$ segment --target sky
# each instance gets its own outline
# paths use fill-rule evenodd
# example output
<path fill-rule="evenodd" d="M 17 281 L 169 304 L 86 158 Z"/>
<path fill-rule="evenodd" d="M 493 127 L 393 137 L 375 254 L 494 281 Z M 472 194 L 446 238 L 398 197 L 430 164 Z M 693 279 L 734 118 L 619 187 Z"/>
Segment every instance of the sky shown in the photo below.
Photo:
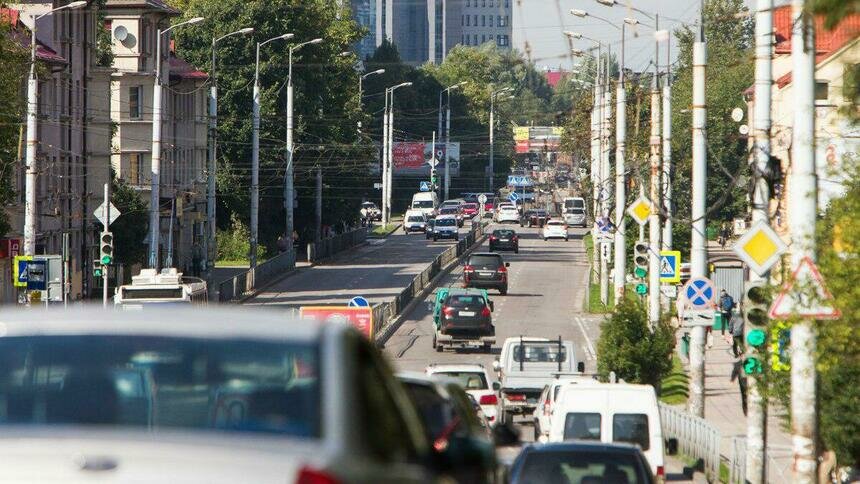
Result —
<path fill-rule="evenodd" d="M 513 0 L 512 39 L 513 46 L 520 51 L 526 52 L 526 43 L 530 47 L 532 59 L 538 67 L 570 69 L 572 63 L 568 53 L 568 41 L 562 32 L 569 30 L 600 41 L 612 43 L 612 53 L 620 53 L 620 30 L 592 17 L 580 18 L 569 14 L 570 9 L 584 10 L 592 15 L 601 17 L 619 26 L 624 17 L 632 17 L 653 26 L 652 21 L 645 16 L 620 5 L 609 7 L 600 4 L 595 0 Z M 660 29 L 681 27 L 684 23 L 695 24 L 699 14 L 699 0 L 616 0 L 623 5 L 631 5 L 645 12 L 655 12 L 660 15 Z M 645 70 L 654 56 L 654 44 L 653 29 L 638 25 L 634 33 L 628 25 L 626 39 L 626 66 L 638 71 Z M 594 44 L 586 40 L 574 40 L 574 48 L 585 49 Z M 672 60 L 677 54 L 676 39 L 671 37 Z M 661 44 L 661 65 L 665 65 L 666 45 Z M 748 7 L 754 7 L 755 0 L 743 0 Z M 784 4 L 787 0 L 776 0 L 775 5 Z M 573 63 L 579 62 L 574 58 Z"/>

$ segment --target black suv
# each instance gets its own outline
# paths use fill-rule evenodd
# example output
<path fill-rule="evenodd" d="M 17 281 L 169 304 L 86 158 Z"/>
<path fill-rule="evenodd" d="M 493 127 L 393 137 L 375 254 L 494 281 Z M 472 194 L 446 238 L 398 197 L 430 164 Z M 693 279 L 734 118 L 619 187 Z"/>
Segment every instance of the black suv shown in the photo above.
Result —
<path fill-rule="evenodd" d="M 490 252 L 501 250 L 510 250 L 515 252 L 513 253 L 518 253 L 518 241 L 519 239 L 517 233 L 511 229 L 495 229 L 489 238 L 489 248 Z"/>
<path fill-rule="evenodd" d="M 465 287 L 470 288 L 497 289 L 503 295 L 507 294 L 508 286 L 508 273 L 507 268 L 511 265 L 504 261 L 500 255 L 493 253 L 474 253 L 468 259 L 463 269 Z"/>

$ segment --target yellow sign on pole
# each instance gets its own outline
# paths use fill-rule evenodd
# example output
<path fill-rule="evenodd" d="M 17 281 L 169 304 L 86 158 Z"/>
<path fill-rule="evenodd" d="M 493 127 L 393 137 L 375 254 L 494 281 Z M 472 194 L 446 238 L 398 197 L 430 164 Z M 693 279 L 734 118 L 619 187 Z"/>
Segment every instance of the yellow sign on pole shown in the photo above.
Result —
<path fill-rule="evenodd" d="M 732 250 L 755 272 L 760 275 L 765 274 L 779 259 L 782 254 L 787 250 L 787 246 L 770 226 L 766 222 L 759 220 L 733 245 Z"/>
<path fill-rule="evenodd" d="M 627 213 L 640 225 L 645 225 L 651 212 L 651 203 L 649 199 L 643 196 L 641 196 L 627 208 Z"/>
<path fill-rule="evenodd" d="M 15 287 L 27 287 L 27 277 L 23 277 L 22 281 L 22 274 L 19 272 L 22 266 L 22 262 L 25 262 L 33 260 L 33 256 L 25 255 L 17 256 L 13 257 L 12 278 L 12 282 Z M 23 276 L 27 276 L 24 273 Z"/>

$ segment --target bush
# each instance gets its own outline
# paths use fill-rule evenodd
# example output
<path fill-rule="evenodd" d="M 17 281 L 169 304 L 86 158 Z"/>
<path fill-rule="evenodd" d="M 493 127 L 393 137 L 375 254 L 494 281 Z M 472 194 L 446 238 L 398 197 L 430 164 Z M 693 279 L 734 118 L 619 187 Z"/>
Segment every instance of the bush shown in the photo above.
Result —
<path fill-rule="evenodd" d="M 661 380 L 668 374 L 672 367 L 672 355 L 675 342 L 674 333 L 668 323 L 662 321 L 652 333 L 648 326 L 647 315 L 643 302 L 625 299 L 616 306 L 614 312 L 601 324 L 601 333 L 598 343 L 597 367 L 599 377 L 604 381 L 608 380 L 610 372 L 614 371 L 617 377 L 629 383 L 649 384 L 659 389 Z"/>
<path fill-rule="evenodd" d="M 250 253 L 250 233 L 248 227 L 240 220 L 236 214 L 231 214 L 231 229 L 224 231 L 218 231 L 217 236 L 217 259 L 220 261 L 243 261 L 248 260 Z M 262 260 L 265 256 L 265 249 L 262 245 L 258 244 L 257 251 L 257 259 Z"/>

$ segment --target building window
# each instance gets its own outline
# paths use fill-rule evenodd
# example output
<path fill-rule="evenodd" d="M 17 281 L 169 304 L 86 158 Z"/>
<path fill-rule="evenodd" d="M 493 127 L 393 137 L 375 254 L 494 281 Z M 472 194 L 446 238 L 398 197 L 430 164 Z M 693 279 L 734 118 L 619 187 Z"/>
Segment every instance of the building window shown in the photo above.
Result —
<path fill-rule="evenodd" d="M 478 36 L 477 34 L 473 34 L 473 43 L 474 45 L 478 45 Z"/>
<path fill-rule="evenodd" d="M 509 0 L 505 0 L 505 8 L 509 8 L 510 7 Z"/>
<path fill-rule="evenodd" d="M 483 14 L 481 17 L 481 27 L 486 26 L 486 18 Z"/>
<path fill-rule="evenodd" d="M 129 89 L 129 119 L 140 119 L 141 115 L 142 87 L 140 86 L 130 86 Z"/>
<path fill-rule="evenodd" d="M 829 97 L 829 81 L 816 81 L 814 90 L 815 96 L 815 101 L 827 101 Z"/>
<path fill-rule="evenodd" d="M 466 7 L 470 7 L 471 6 L 470 4 L 471 0 L 466 0 Z"/>
<path fill-rule="evenodd" d="M 128 180 L 130 184 L 135 185 L 141 185 L 142 181 L 140 176 L 141 174 L 141 154 L 137 153 L 129 153 L 129 171 Z"/>
<path fill-rule="evenodd" d="M 467 26 L 471 26 L 471 17 L 468 15 L 466 15 L 465 18 L 465 25 Z"/>
<path fill-rule="evenodd" d="M 486 0 L 482 0 L 482 7 L 486 7 Z"/>
<path fill-rule="evenodd" d="M 461 15 L 461 26 L 465 25 L 465 22 L 464 17 L 465 16 Z"/>
<path fill-rule="evenodd" d="M 493 24 L 494 16 L 490 15 L 489 18 L 489 26 L 492 27 L 493 27 Z"/>
<path fill-rule="evenodd" d="M 510 20 L 508 15 L 506 15 L 504 20 L 504 24 L 505 26 L 509 26 L 510 24 Z"/>
<path fill-rule="evenodd" d="M 473 22 L 474 26 L 478 26 L 478 17 L 476 13 L 474 16 L 473 14 Z"/>
<path fill-rule="evenodd" d="M 491 7 L 495 6 L 493 4 L 493 0 L 489 0 L 489 7 L 493 8 Z"/>

